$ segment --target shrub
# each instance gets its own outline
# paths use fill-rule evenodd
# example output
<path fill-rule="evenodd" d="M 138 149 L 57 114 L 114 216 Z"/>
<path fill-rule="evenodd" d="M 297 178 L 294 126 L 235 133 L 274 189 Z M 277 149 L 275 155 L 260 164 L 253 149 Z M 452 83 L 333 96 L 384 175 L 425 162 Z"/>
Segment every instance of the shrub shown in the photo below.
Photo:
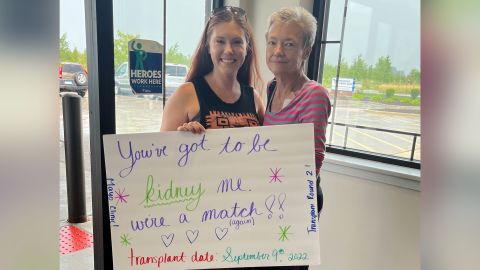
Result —
<path fill-rule="evenodd" d="M 402 103 L 404 103 L 409 104 L 411 100 L 409 97 L 402 97 L 398 100 Z"/>
<path fill-rule="evenodd" d="M 357 92 L 355 92 L 352 96 L 353 99 L 359 100 L 363 100 L 364 98 L 364 94 Z"/>
<path fill-rule="evenodd" d="M 412 100 L 413 100 L 417 99 L 418 95 L 419 97 L 420 91 L 418 88 L 414 88 L 410 90 L 410 96 Z"/>
<path fill-rule="evenodd" d="M 418 106 L 420 105 L 420 100 L 418 99 L 414 99 L 416 100 L 410 100 L 410 102 L 409 102 L 411 105 Z"/>
<path fill-rule="evenodd" d="M 381 102 L 384 98 L 382 96 L 378 95 L 375 95 L 371 97 L 371 100 L 375 102 Z"/>
<path fill-rule="evenodd" d="M 387 89 L 386 90 L 385 95 L 387 99 L 393 97 L 395 94 L 395 89 L 391 88 Z"/>
<path fill-rule="evenodd" d="M 393 97 L 390 97 L 383 100 L 383 101 L 387 103 L 396 103 L 397 101 L 397 99 Z"/>

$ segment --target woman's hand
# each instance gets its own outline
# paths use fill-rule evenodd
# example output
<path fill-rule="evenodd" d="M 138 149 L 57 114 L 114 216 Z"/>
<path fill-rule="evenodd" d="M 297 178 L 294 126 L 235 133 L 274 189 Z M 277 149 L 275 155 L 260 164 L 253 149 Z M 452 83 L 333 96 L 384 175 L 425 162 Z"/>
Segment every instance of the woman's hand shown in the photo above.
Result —
<path fill-rule="evenodd" d="M 186 131 L 191 132 L 195 134 L 200 134 L 205 132 L 205 129 L 199 122 L 195 121 L 190 121 L 192 122 L 185 123 L 177 128 L 177 131 Z"/>

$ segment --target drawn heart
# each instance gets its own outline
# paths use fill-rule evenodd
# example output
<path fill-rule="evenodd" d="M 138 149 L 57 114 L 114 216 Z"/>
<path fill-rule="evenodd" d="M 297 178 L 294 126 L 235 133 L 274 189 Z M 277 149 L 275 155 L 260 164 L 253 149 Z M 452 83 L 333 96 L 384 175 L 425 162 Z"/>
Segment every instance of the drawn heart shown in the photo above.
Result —
<path fill-rule="evenodd" d="M 196 240 L 199 234 L 199 230 L 198 229 L 193 231 L 191 230 L 187 230 L 186 233 L 187 238 L 191 244 Z"/>
<path fill-rule="evenodd" d="M 224 228 L 216 227 L 215 231 L 216 237 L 217 235 L 218 240 L 222 240 L 226 235 L 228 231 L 228 228 Z"/>
<path fill-rule="evenodd" d="M 172 233 L 168 235 L 162 235 L 161 238 L 162 241 L 167 248 L 172 242 L 174 237 L 174 234 Z"/>

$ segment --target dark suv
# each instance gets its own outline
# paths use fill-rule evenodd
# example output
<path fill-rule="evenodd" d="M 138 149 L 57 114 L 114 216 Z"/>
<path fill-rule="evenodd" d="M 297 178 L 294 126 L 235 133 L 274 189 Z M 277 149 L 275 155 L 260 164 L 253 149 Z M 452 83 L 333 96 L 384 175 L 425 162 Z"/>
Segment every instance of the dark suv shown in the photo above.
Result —
<path fill-rule="evenodd" d="M 88 74 L 85 68 L 81 64 L 75 63 L 70 63 L 64 62 L 59 65 L 59 80 L 60 92 L 77 92 L 80 96 L 84 97 L 88 87 Z"/>

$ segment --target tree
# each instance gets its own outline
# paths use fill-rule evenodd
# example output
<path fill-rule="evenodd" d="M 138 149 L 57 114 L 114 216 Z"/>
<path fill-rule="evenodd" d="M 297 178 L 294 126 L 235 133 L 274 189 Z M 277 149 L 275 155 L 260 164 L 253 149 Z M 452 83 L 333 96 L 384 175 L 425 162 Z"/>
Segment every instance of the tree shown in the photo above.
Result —
<path fill-rule="evenodd" d="M 326 63 L 325 64 L 323 68 L 323 81 L 322 83 L 325 87 L 330 88 L 332 79 L 333 78 L 336 76 L 336 66 Z"/>
<path fill-rule="evenodd" d="M 68 60 L 70 57 L 70 51 L 69 44 L 67 40 L 67 36 L 65 32 L 60 38 L 59 41 L 59 57 L 61 62 L 63 62 L 68 61 Z"/>
<path fill-rule="evenodd" d="M 182 54 L 179 50 L 180 47 L 177 41 L 176 43 L 168 48 L 166 58 L 167 62 L 177 64 L 183 64 L 189 66 L 190 66 L 191 60 L 191 56 Z"/>
<path fill-rule="evenodd" d="M 340 76 L 338 77 L 348 78 L 352 77 L 352 73 L 348 63 L 344 58 L 342 58 L 340 64 Z"/>
<path fill-rule="evenodd" d="M 139 35 L 135 35 L 123 33 L 121 31 L 117 31 L 116 36 L 114 40 L 114 63 L 115 69 L 121 64 L 128 61 L 128 43 L 130 40 L 139 38 Z"/>
<path fill-rule="evenodd" d="M 72 50 L 68 41 L 66 33 L 63 33 L 59 40 L 59 54 L 60 62 L 72 62 L 79 63 L 86 67 L 87 63 L 87 59 L 86 50 L 79 52 L 77 48 L 76 47 Z"/>
<path fill-rule="evenodd" d="M 368 67 L 365 61 L 361 55 L 359 55 L 354 61 L 350 69 L 351 69 L 351 74 L 354 79 L 355 77 L 357 81 L 361 81 L 365 79 L 367 79 Z"/>
<path fill-rule="evenodd" d="M 392 82 L 393 78 L 393 73 L 391 61 L 389 56 L 383 56 L 378 59 L 378 60 L 373 70 L 373 79 L 380 83 L 388 83 Z"/>
<path fill-rule="evenodd" d="M 417 69 L 412 69 L 407 77 L 408 81 L 413 84 L 420 84 L 420 71 Z"/>

